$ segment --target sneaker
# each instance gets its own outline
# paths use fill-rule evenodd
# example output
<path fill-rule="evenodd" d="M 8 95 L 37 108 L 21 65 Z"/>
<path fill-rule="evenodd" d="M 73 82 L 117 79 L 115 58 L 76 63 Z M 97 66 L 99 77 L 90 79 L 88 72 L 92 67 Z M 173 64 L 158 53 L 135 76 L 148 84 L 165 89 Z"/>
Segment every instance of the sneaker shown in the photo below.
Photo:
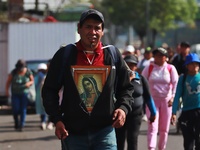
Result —
<path fill-rule="evenodd" d="M 146 122 L 148 121 L 148 119 L 146 115 L 143 115 L 142 120 Z"/>
<path fill-rule="evenodd" d="M 46 123 L 42 123 L 41 126 L 41 128 L 42 130 L 46 130 Z"/>
<path fill-rule="evenodd" d="M 53 130 L 54 126 L 52 122 L 50 122 L 49 124 L 48 122 L 47 129 L 52 130 Z"/>

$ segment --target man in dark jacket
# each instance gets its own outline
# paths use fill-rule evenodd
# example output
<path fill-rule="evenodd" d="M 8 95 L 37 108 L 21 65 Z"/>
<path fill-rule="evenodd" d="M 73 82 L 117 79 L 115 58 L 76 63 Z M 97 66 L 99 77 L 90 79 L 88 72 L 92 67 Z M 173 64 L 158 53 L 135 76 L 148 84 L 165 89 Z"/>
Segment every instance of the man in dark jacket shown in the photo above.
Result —
<path fill-rule="evenodd" d="M 70 50 L 65 47 L 60 48 L 53 57 L 47 75 L 42 91 L 43 103 L 46 111 L 53 119 L 56 127 L 55 135 L 62 140 L 62 149 L 76 150 L 80 149 L 85 150 L 117 150 L 116 139 L 114 128 L 122 127 L 126 119 L 126 115 L 131 109 L 133 87 L 129 79 L 129 74 L 126 66 L 120 54 L 119 50 L 115 47 L 117 64 L 114 60 L 108 50 L 108 46 L 104 46 L 101 41 L 103 35 L 104 23 L 104 17 L 99 11 L 92 9 L 82 12 L 78 25 L 78 32 L 80 35 L 80 40 L 72 46 L 70 47 L 71 51 L 67 59 L 63 59 L 66 50 Z M 94 77 L 97 82 L 100 93 L 96 101 L 92 96 L 87 101 L 83 101 L 80 96 L 83 92 L 82 81 L 84 77 Z M 63 87 L 62 103 L 59 106 L 59 90 Z M 92 102 L 92 104 L 88 108 L 87 104 Z M 67 62 L 63 67 L 63 60 Z"/>
<path fill-rule="evenodd" d="M 181 42 L 180 45 L 180 54 L 177 54 L 172 61 L 172 63 L 175 67 L 176 68 L 179 75 L 184 74 L 182 73 L 186 73 L 186 69 L 185 66 L 182 65 L 185 63 L 185 59 L 186 57 L 190 52 L 190 44 L 187 42 Z"/>

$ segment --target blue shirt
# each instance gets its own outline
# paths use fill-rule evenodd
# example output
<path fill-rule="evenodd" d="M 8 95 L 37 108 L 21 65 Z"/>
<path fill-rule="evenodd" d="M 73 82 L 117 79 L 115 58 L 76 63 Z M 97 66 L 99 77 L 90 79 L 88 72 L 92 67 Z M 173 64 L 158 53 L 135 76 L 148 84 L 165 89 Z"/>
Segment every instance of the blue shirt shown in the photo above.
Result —
<path fill-rule="evenodd" d="M 183 75 L 180 76 L 179 79 L 173 104 L 172 111 L 173 114 L 176 114 L 177 109 L 178 109 L 180 97 L 182 97 L 182 102 L 183 104 L 182 111 L 192 110 L 193 109 L 200 108 L 200 73 L 197 73 L 197 74 L 193 76 L 189 75 L 186 76 L 184 83 L 183 82 Z"/>

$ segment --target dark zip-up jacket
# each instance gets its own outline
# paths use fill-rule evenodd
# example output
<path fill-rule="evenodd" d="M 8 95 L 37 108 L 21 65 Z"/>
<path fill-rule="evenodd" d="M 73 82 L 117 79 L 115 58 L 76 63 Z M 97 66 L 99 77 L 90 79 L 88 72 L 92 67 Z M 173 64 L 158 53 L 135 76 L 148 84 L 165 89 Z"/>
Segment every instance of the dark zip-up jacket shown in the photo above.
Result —
<path fill-rule="evenodd" d="M 136 76 L 135 78 L 131 80 L 131 84 L 132 83 L 134 87 L 134 91 L 133 95 L 132 95 L 134 99 L 134 103 L 132 103 L 132 111 L 128 114 L 133 116 L 143 113 L 143 110 L 144 104 L 147 105 L 151 113 L 151 116 L 155 116 L 156 114 L 156 109 L 152 96 L 151 96 L 149 87 L 147 79 L 141 75 L 136 72 L 135 71 Z"/>
<path fill-rule="evenodd" d="M 63 121 L 67 130 L 72 133 L 80 134 L 85 132 L 88 130 L 95 131 L 105 127 L 113 123 L 112 116 L 113 118 L 113 113 L 116 108 L 120 108 L 124 110 L 126 114 L 131 110 L 131 104 L 133 101 L 132 95 L 133 91 L 133 85 L 130 83 L 128 70 L 118 49 L 116 49 L 119 59 L 116 67 L 114 63 L 110 54 L 107 49 L 103 49 L 104 53 L 104 65 L 110 65 L 111 69 L 107 79 L 100 95 L 91 113 L 88 113 L 86 107 L 82 102 L 80 97 L 72 75 L 71 69 L 71 65 L 76 65 L 77 51 L 73 50 L 68 59 L 69 59 L 66 66 L 64 66 L 64 72 L 63 69 L 63 59 L 65 48 L 60 48 L 53 57 L 46 77 L 42 91 L 43 104 L 47 113 L 52 117 L 55 124 L 59 121 Z M 63 97 L 62 102 L 60 107 L 59 103 L 59 91 L 63 86 Z M 115 83 L 117 83 L 116 90 L 115 87 Z M 64 75 L 59 75 L 62 73 Z M 116 97 L 116 101 L 114 97 Z M 114 81 L 117 80 L 117 82 Z"/>

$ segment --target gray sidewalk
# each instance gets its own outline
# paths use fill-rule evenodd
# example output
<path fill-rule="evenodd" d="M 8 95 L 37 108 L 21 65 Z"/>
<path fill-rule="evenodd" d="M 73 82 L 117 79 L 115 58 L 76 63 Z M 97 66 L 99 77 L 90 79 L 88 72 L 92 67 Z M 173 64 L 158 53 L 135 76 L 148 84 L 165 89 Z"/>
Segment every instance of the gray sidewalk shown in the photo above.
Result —
<path fill-rule="evenodd" d="M 13 125 L 13 119 L 11 115 L 0 115 L 0 150 L 60 150 L 60 141 L 56 138 L 54 134 L 54 130 L 48 130 L 42 131 L 39 126 L 40 125 L 39 120 L 40 120 L 39 115 L 29 114 L 28 113 L 27 118 L 26 125 L 23 132 L 18 132 L 14 130 Z M 171 126 L 167 148 L 166 150 L 183 150 L 182 141 L 182 135 L 179 135 L 175 134 L 175 130 L 173 126 Z M 137 150 L 147 150 L 147 146 L 146 131 L 147 127 L 146 122 L 143 122 L 142 127 L 141 125 L 141 130 L 138 143 L 139 145 L 139 149 Z"/>

